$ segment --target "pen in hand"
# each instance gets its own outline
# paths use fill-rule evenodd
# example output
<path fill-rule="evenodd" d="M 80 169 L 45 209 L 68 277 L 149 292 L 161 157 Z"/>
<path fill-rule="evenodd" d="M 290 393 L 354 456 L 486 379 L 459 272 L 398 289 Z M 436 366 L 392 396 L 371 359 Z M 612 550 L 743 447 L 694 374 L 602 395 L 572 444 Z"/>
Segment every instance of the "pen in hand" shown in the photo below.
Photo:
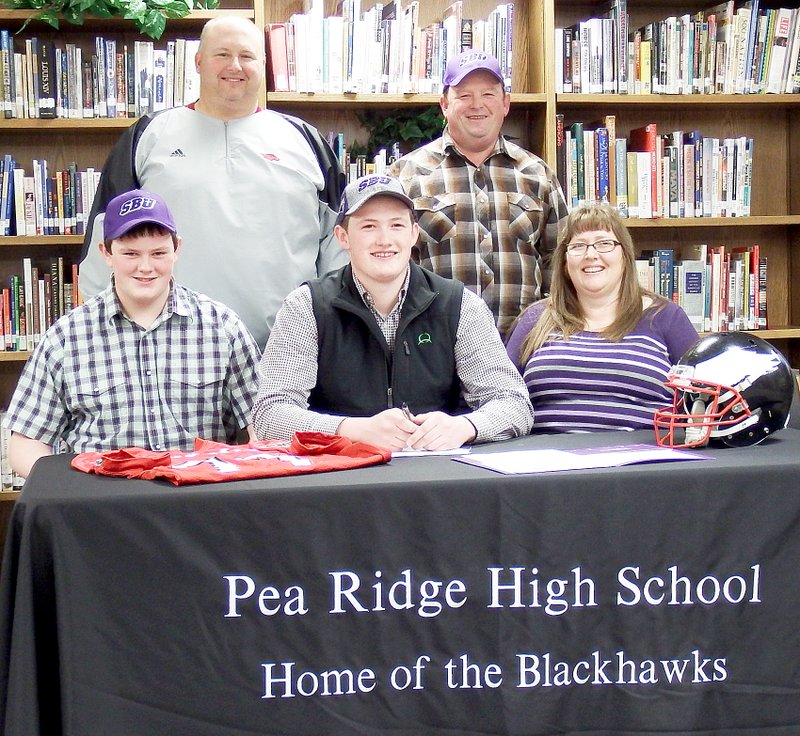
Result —
<path fill-rule="evenodd" d="M 401 409 L 404 415 L 407 420 L 412 421 L 412 416 L 408 406 L 406 402 L 402 402 Z M 407 445 L 404 450 L 408 451 L 414 449 Z"/>

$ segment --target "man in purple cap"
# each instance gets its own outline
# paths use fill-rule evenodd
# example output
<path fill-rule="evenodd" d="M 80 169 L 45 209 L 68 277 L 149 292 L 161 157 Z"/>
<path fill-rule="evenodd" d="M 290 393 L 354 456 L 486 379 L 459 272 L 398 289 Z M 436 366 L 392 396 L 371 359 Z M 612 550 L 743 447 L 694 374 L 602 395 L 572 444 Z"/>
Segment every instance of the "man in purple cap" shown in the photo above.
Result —
<path fill-rule="evenodd" d="M 231 443 L 242 430 L 249 429 L 249 415 L 257 387 L 258 346 L 238 316 L 226 306 L 176 284 L 171 276 L 182 245 L 171 212 L 159 194 L 133 189 L 112 199 L 105 210 L 104 239 L 98 247 L 112 274 L 111 284 L 102 292 L 65 315 L 47 330 L 25 367 L 16 388 L 5 423 L 12 433 L 9 443 L 9 459 L 15 472 L 26 478 L 36 460 L 55 451 L 82 452 L 137 447 L 153 450 L 192 449 L 196 437 Z"/>
<path fill-rule="evenodd" d="M 530 432 L 533 413 L 518 371 L 508 359 L 488 307 L 461 283 L 441 277 L 410 262 L 411 248 L 419 236 L 412 203 L 396 178 L 374 175 L 361 178 L 345 187 L 334 231 L 351 264 L 293 290 L 283 301 L 262 358 L 258 396 L 253 409 L 253 426 L 259 439 L 288 439 L 296 431 L 319 431 L 386 446 L 392 449 L 447 450 L 467 443 L 506 439 Z"/>
<path fill-rule="evenodd" d="M 467 50 L 449 60 L 443 80 L 444 90 L 439 102 L 447 123 L 441 137 L 399 159 L 388 171 L 399 178 L 415 205 L 421 234 L 413 255 L 417 262 L 441 275 L 456 278 L 483 298 L 493 313 L 500 332 L 505 334 L 519 313 L 546 293 L 549 283 L 548 263 L 556 245 L 560 221 L 567 215 L 567 207 L 556 176 L 540 158 L 499 135 L 511 103 L 497 59 L 481 50 Z"/>

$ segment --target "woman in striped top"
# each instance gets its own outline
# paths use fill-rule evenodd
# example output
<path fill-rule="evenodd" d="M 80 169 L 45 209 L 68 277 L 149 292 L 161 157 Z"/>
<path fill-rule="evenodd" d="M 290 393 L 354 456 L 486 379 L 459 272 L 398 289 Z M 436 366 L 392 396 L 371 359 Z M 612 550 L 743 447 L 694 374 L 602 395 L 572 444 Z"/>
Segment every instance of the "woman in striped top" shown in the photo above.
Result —
<path fill-rule="evenodd" d="M 699 337 L 681 307 L 640 286 L 635 266 L 635 249 L 629 231 L 615 209 L 606 203 L 586 203 L 575 208 L 566 220 L 553 259 L 553 273 L 550 297 L 531 305 L 518 319 L 507 344 L 508 353 L 524 376 L 535 412 L 533 431 L 570 432 L 653 429 L 653 412 L 671 402 L 671 394 L 664 385 L 669 369 Z"/>

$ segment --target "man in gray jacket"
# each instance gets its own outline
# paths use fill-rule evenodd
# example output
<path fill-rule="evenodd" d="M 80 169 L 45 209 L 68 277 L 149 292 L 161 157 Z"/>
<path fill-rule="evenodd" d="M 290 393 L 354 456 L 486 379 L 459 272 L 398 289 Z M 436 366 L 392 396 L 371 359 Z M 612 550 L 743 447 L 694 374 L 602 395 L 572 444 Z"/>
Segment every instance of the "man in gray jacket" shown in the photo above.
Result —
<path fill-rule="evenodd" d="M 80 289 L 86 298 L 100 292 L 108 284 L 109 272 L 99 255 L 103 215 L 107 203 L 120 192 L 139 187 L 158 193 L 170 202 L 177 225 L 190 247 L 176 268 L 176 280 L 229 306 L 240 315 L 262 349 L 281 301 L 293 287 L 346 263 L 346 254 L 338 247 L 332 231 L 344 180 L 334 154 L 315 128 L 295 118 L 259 108 L 258 97 L 264 74 L 264 35 L 251 21 L 238 17 L 212 19 L 204 27 L 196 63 L 200 78 L 200 97 L 195 103 L 144 116 L 120 138 L 107 160 L 88 223 L 80 272 Z"/>

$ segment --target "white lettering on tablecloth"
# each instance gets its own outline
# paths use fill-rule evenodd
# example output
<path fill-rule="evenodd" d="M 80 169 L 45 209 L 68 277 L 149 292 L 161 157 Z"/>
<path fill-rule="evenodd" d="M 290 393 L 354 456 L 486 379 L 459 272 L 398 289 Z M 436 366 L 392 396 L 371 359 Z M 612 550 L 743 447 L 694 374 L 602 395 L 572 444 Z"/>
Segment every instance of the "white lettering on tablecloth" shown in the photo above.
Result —
<path fill-rule="evenodd" d="M 693 649 L 689 657 L 670 659 L 634 659 L 621 650 L 606 658 L 599 651 L 594 651 L 585 659 L 570 661 L 559 659 L 549 652 L 540 654 L 524 653 L 517 654 L 518 676 L 516 687 L 521 689 L 563 687 L 578 685 L 646 685 L 669 684 L 703 684 L 727 680 L 727 660 L 723 657 L 705 657 L 699 649 Z"/>
<path fill-rule="evenodd" d="M 617 593 L 616 604 L 620 606 L 635 606 L 641 603 L 651 606 L 667 605 L 672 606 L 686 606 L 698 604 L 710 605 L 719 603 L 738 604 L 745 602 L 751 604 L 761 603 L 761 571 L 760 564 L 755 564 L 750 567 L 747 577 L 737 574 L 723 578 L 718 575 L 707 575 L 696 581 L 680 573 L 677 565 L 668 567 L 668 576 L 662 577 L 654 575 L 643 580 L 639 566 L 625 567 L 619 570 L 617 580 L 624 590 Z"/>
<path fill-rule="evenodd" d="M 661 571 L 645 573 L 640 565 L 630 565 L 619 568 L 616 573 L 617 589 L 603 597 L 605 587 L 586 575 L 580 565 L 574 567 L 565 576 L 541 577 L 539 568 L 534 566 L 487 567 L 489 588 L 484 591 L 487 609 L 534 609 L 552 617 L 561 616 L 574 609 L 595 608 L 604 603 L 626 608 L 672 606 L 749 605 L 762 604 L 762 585 L 761 564 L 755 563 L 746 572 L 710 573 L 700 576 L 686 574 L 676 563 Z M 410 611 L 422 618 L 435 618 L 445 611 L 463 608 L 470 595 L 466 581 L 458 578 L 442 579 L 421 576 L 411 568 L 405 568 L 392 578 L 377 569 L 369 576 L 350 570 L 334 570 L 327 573 L 330 583 L 328 615 L 389 613 L 393 611 Z M 302 616 L 310 612 L 305 590 L 301 585 L 257 584 L 252 576 L 245 574 L 222 575 L 226 585 L 225 618 L 240 618 L 245 610 L 253 610 L 264 616 Z M 484 597 L 476 596 L 475 601 L 483 601 Z"/>
<path fill-rule="evenodd" d="M 465 582 L 455 579 L 447 582 L 433 579 L 416 580 L 412 570 L 408 568 L 400 573 L 399 579 L 385 583 L 382 578 L 382 571 L 376 571 L 373 576 L 376 582 L 369 586 L 364 585 L 361 576 L 352 571 L 333 571 L 329 573 L 333 582 L 331 614 L 341 614 L 350 611 L 361 613 L 386 611 L 387 609 L 404 610 L 416 609 L 417 614 L 423 618 L 431 618 L 439 615 L 446 608 L 459 608 L 464 605 L 467 599 Z"/>
<path fill-rule="evenodd" d="M 292 585 L 282 589 L 269 585 L 261 588 L 256 599 L 259 613 L 265 616 L 272 616 L 282 613 L 287 616 L 304 615 L 309 610 L 305 602 L 305 592 L 299 585 Z M 227 581 L 227 601 L 226 618 L 236 618 L 241 617 L 240 602 L 252 599 L 256 592 L 257 587 L 253 578 L 247 575 L 226 575 L 222 577 Z"/>
<path fill-rule="evenodd" d="M 530 568 L 530 573 L 524 581 L 522 576 L 528 568 L 516 566 L 507 568 L 495 567 L 488 568 L 490 575 L 490 599 L 489 608 L 542 608 L 545 614 L 552 616 L 561 615 L 571 608 L 592 607 L 597 606 L 595 581 L 584 576 L 579 566 L 571 570 L 572 578 L 553 578 L 542 582 L 538 576 L 540 570 L 536 567 Z M 571 599 L 568 593 L 572 590 Z"/>

